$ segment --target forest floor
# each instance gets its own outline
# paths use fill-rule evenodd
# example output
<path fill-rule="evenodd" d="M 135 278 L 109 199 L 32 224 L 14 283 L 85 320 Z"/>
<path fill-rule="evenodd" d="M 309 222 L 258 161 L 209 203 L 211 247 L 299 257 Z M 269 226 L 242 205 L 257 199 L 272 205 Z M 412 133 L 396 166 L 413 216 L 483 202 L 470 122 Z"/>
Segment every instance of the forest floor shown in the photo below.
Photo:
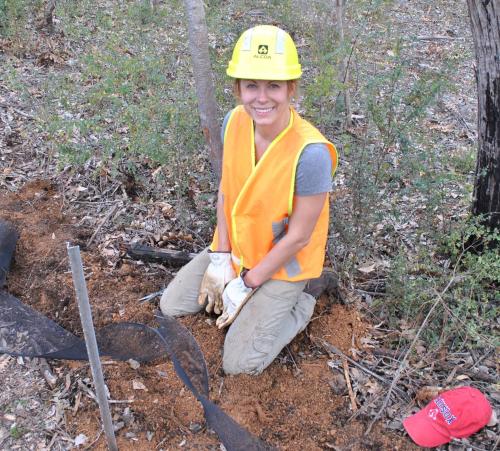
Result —
<path fill-rule="evenodd" d="M 142 297 L 165 287 L 175 274 L 175 268 L 133 260 L 126 254 L 125 244 L 139 242 L 198 253 L 210 240 L 211 226 L 206 211 L 214 205 L 214 189 L 208 177 L 200 176 L 209 165 L 201 155 L 190 159 L 196 170 L 183 176 L 188 187 L 180 197 L 172 179 L 179 184 L 178 167 L 153 167 L 146 157 L 141 161 L 141 180 L 91 160 L 78 170 L 57 160 L 46 136 L 33 124 L 40 113 L 45 84 L 54 71 L 71 74 L 74 70 L 72 49 L 61 32 L 52 37 L 40 33 L 40 48 L 33 47 L 19 56 L 10 40 L 0 40 L 0 64 L 21 76 L 28 98 L 12 88 L 12 73 L 0 73 L 0 219 L 11 221 L 21 234 L 7 282 L 10 293 L 75 334 L 82 335 L 66 249 L 67 241 L 81 247 L 96 330 L 112 322 L 135 322 L 155 326 L 154 313 L 158 306 L 158 298 L 140 303 Z M 205 313 L 180 319 L 196 339 L 204 355 L 210 378 L 210 398 L 243 427 L 279 449 L 390 450 L 418 449 L 403 430 L 401 420 L 427 402 L 433 385 L 450 387 L 473 382 L 498 402 L 496 360 L 486 354 L 478 365 L 462 355 L 461 360 L 451 358 L 427 372 L 425 378 L 418 378 L 420 356 L 410 358 L 411 377 L 400 381 L 401 391 L 413 396 L 394 395 L 379 419 L 377 415 L 401 360 L 402 350 L 387 349 L 387 337 L 402 332 L 389 330 L 369 313 L 369 300 L 352 284 L 340 286 L 338 298 L 324 296 L 318 301 L 311 324 L 285 348 L 272 365 L 259 376 L 225 376 L 220 366 L 224 334 L 215 327 L 215 318 Z M 55 380 L 49 385 L 42 375 L 46 365 L 38 359 L 17 358 L 0 355 L 0 448 L 25 450 L 106 449 L 106 444 L 93 395 L 90 368 L 86 362 L 48 361 Z M 106 360 L 103 367 L 112 402 L 111 407 L 120 449 L 221 449 L 219 441 L 214 432 L 206 428 L 202 407 L 178 379 L 170 362 L 138 365 Z M 465 50 L 466 56 L 455 74 L 461 81 L 429 118 L 428 125 L 454 148 L 475 143 L 475 105 L 472 44 L 469 36 L 465 6 L 453 9 L 454 2 L 437 2 L 443 8 L 423 2 L 398 2 L 392 10 L 401 27 L 423 27 L 414 49 L 415 64 L 438 65 L 443 54 Z M 483 430 L 470 439 L 443 447 L 447 449 L 492 449 L 498 442 L 495 428 Z M 362 366 L 357 367 L 319 345 L 326 341 Z M 450 194 L 449 211 L 464 209 L 459 195 Z M 345 194 L 340 183 L 340 193 L 332 193 L 333 202 Z M 380 378 L 374 379 L 363 368 L 375 372 Z M 360 272 L 361 276 L 372 271 L 365 265 Z M 348 395 L 352 387 L 354 400 Z M 342 180 L 342 164 L 338 176 Z"/>

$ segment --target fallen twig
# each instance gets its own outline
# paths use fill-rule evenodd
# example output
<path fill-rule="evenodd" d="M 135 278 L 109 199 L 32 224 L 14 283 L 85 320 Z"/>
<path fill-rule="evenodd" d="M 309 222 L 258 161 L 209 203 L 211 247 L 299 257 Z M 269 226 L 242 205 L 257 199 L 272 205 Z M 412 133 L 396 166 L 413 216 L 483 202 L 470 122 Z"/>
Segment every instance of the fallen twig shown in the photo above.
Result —
<path fill-rule="evenodd" d="M 381 407 L 375 416 L 370 423 L 367 429 L 364 434 L 365 436 L 369 434 L 374 424 L 380 417 L 382 413 L 387 406 L 391 395 L 393 390 L 395 389 L 396 385 L 400 378 L 402 373 L 406 367 L 408 358 L 415 345 L 426 325 L 434 310 L 440 301 L 441 299 L 437 298 L 429 311 L 423 321 L 413 340 L 405 354 L 401 362 L 391 383 L 387 394 Z M 448 287 L 451 283 L 449 283 L 446 290 Z"/>
<path fill-rule="evenodd" d="M 346 355 L 340 350 L 331 344 L 324 340 L 311 336 L 311 340 L 322 347 L 330 354 L 336 354 L 344 358 L 350 363 L 358 368 L 368 374 L 387 385 L 391 382 L 381 376 L 362 365 L 357 362 Z M 409 398 L 407 394 L 402 390 L 396 387 L 394 390 L 402 399 L 408 400 Z"/>
<path fill-rule="evenodd" d="M 463 368 L 459 368 L 458 371 L 462 374 L 467 376 L 474 380 L 491 383 L 494 384 L 498 382 L 498 378 L 480 371 L 475 372 L 472 370 Z M 456 364 L 450 364 L 443 362 L 435 362 L 435 366 L 441 369 L 446 370 L 452 370 L 456 368 Z"/>
<path fill-rule="evenodd" d="M 57 381 L 57 377 L 53 374 L 49 365 L 47 362 L 47 360 L 43 358 L 39 358 L 39 363 L 41 368 L 41 372 L 44 378 L 51 389 L 53 389 L 56 385 Z"/>
<path fill-rule="evenodd" d="M 103 429 L 101 429 L 97 435 L 94 441 L 85 447 L 84 450 L 87 450 L 92 449 L 95 444 L 100 438 L 103 432 Z"/>
<path fill-rule="evenodd" d="M 109 219 L 114 213 L 118 207 L 118 204 L 115 204 L 108 212 L 104 218 L 94 232 L 88 241 L 87 241 L 86 245 L 87 249 L 93 241 L 97 234 L 101 229 L 103 226 Z"/>
<path fill-rule="evenodd" d="M 497 438 L 497 439 L 493 448 L 492 451 L 495 451 L 498 447 L 498 446 L 500 443 L 500 434 Z"/>
<path fill-rule="evenodd" d="M 6 108 L 9 108 L 13 110 L 13 111 L 22 116 L 29 119 L 34 119 L 34 116 L 24 112 L 21 110 L 16 108 L 11 105 L 9 105 L 0 102 L 0 107 L 8 109 Z"/>
<path fill-rule="evenodd" d="M 349 422 L 356 418 L 361 414 L 365 412 L 369 407 L 373 405 L 374 406 L 377 401 L 383 396 L 383 393 L 377 393 L 379 394 L 374 394 L 371 398 L 365 401 L 358 410 L 351 415 L 348 419 L 347 422 Z"/>
<path fill-rule="evenodd" d="M 417 36 L 417 40 L 427 41 L 431 41 L 436 40 L 434 41 L 451 40 L 461 40 L 464 38 L 458 37 L 447 36 L 441 35 L 435 35 L 433 36 Z"/>
<path fill-rule="evenodd" d="M 477 451 L 487 451 L 486 449 L 475 446 L 469 443 L 470 442 L 465 443 L 460 439 L 458 439 L 452 438 L 452 442 L 463 446 L 465 450 L 466 449 L 471 449 Z M 495 449 L 494 447 L 492 451 L 496 450 Z M 498 444 L 498 440 L 497 438 L 497 442 Z"/>
<path fill-rule="evenodd" d="M 351 404 L 352 409 L 355 413 L 358 409 L 356 402 L 354 393 L 352 389 L 349 373 L 349 368 L 347 360 L 344 358 L 342 361 L 344 371 L 344 375 L 345 377 Z"/>

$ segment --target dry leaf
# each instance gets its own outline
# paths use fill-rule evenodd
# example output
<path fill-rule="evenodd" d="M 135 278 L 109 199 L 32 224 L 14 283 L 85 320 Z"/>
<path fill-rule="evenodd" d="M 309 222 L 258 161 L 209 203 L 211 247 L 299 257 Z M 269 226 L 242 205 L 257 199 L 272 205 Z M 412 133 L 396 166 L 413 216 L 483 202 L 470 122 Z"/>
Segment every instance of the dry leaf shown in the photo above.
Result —
<path fill-rule="evenodd" d="M 75 437 L 74 442 L 75 446 L 77 446 L 77 447 L 86 443 L 88 439 L 88 437 L 84 434 L 79 434 L 79 435 Z"/>
<path fill-rule="evenodd" d="M 357 268 L 358 270 L 359 271 L 365 274 L 366 274 L 370 273 L 374 271 L 376 267 L 376 266 L 375 262 L 374 264 L 367 266 L 359 267 Z"/>
<path fill-rule="evenodd" d="M 127 361 L 132 369 L 138 369 L 140 367 L 140 363 L 137 361 L 133 359 L 128 359 Z"/>
<path fill-rule="evenodd" d="M 422 403 L 422 404 L 426 404 L 436 397 L 441 393 L 443 389 L 439 386 L 425 386 L 417 391 L 416 396 L 416 401 Z"/>
<path fill-rule="evenodd" d="M 132 383 L 134 391 L 135 390 L 143 390 L 148 391 L 146 387 L 142 382 L 137 380 L 133 380 Z"/>

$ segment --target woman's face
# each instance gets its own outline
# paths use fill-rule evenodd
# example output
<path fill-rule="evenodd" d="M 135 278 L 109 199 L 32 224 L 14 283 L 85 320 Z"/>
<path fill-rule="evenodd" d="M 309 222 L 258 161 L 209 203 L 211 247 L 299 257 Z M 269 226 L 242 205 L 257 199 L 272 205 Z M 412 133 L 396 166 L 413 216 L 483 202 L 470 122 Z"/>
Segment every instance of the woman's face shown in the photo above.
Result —
<path fill-rule="evenodd" d="M 290 102 L 290 98 L 293 94 L 293 85 L 289 86 L 289 82 L 285 81 L 251 80 L 240 80 L 239 91 L 240 99 L 246 111 L 252 118 L 255 124 L 259 126 L 280 125 L 288 118 Z"/>

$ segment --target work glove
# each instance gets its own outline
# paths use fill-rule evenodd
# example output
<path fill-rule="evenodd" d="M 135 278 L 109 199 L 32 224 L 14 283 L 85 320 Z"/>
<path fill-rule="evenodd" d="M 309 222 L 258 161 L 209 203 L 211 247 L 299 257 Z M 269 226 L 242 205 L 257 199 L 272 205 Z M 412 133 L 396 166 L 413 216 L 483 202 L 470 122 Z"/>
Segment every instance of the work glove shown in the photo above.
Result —
<path fill-rule="evenodd" d="M 229 282 L 224 291 L 222 296 L 223 304 L 223 314 L 217 319 L 216 324 L 219 329 L 229 326 L 234 320 L 246 303 L 258 288 L 251 288 L 246 286 L 241 275 Z"/>
<path fill-rule="evenodd" d="M 223 309 L 222 294 L 227 283 L 236 277 L 231 261 L 231 252 L 214 252 L 208 251 L 210 262 L 205 272 L 201 285 L 198 300 L 199 305 L 204 305 L 208 298 L 206 310 L 209 313 L 213 311 L 217 314 L 221 313 Z"/>

